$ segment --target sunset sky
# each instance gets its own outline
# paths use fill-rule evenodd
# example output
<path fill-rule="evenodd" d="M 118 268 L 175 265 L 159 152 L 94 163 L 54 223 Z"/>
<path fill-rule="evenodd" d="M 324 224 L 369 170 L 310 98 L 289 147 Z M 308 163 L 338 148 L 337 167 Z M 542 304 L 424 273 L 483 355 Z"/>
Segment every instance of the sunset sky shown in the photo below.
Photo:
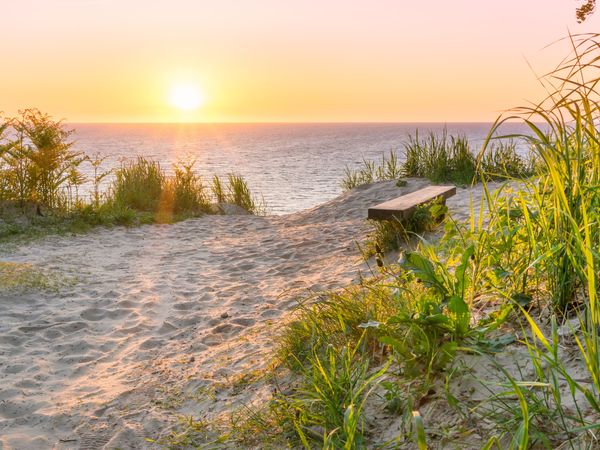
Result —
<path fill-rule="evenodd" d="M 309 0 L 2 0 L 2 64 L 0 90 L 0 111 L 9 116 L 21 108 L 34 107 L 71 122 L 114 122 L 199 121 L 222 122 L 300 121 L 490 121 L 504 109 L 538 99 L 542 93 L 528 62 L 540 73 L 550 70 L 566 53 L 564 44 L 544 50 L 544 46 L 568 34 L 592 31 L 600 25 L 600 12 L 581 25 L 575 22 L 574 11 L 579 2 L 572 0 L 507 0 L 499 1 Z"/>

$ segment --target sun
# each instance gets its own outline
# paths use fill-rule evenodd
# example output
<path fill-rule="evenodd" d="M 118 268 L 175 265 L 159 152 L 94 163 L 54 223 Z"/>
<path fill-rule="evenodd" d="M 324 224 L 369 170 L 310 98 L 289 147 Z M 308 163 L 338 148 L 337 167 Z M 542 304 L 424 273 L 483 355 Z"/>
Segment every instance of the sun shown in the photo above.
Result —
<path fill-rule="evenodd" d="M 179 84 L 172 87 L 169 93 L 169 100 L 171 105 L 180 110 L 185 111 L 192 111 L 197 109 L 203 104 L 204 100 L 203 96 L 200 90 L 197 86 L 189 84 Z"/>

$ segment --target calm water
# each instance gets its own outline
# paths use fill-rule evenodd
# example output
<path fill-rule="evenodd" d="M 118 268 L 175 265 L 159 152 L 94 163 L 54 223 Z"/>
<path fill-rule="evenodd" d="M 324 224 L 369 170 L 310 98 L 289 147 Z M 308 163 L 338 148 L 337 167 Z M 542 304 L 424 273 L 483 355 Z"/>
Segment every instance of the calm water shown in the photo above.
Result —
<path fill-rule="evenodd" d="M 244 176 L 253 192 L 264 195 L 271 214 L 280 214 L 309 208 L 336 197 L 341 191 L 340 184 L 345 166 L 359 167 L 363 159 L 378 159 L 391 150 L 400 150 L 409 133 L 413 134 L 418 128 L 420 135 L 428 131 L 441 132 L 445 126 L 450 134 L 465 134 L 475 150 L 479 148 L 491 125 L 486 123 L 434 124 L 403 123 L 399 124 L 71 124 L 75 130 L 76 148 L 90 154 L 106 156 L 105 167 L 116 167 L 122 159 L 143 155 L 159 161 L 166 170 L 180 159 L 190 157 L 196 160 L 196 170 L 203 175 L 236 172 Z M 505 132 L 525 131 L 521 125 L 510 124 Z M 83 171 L 91 173 L 87 165 Z"/>

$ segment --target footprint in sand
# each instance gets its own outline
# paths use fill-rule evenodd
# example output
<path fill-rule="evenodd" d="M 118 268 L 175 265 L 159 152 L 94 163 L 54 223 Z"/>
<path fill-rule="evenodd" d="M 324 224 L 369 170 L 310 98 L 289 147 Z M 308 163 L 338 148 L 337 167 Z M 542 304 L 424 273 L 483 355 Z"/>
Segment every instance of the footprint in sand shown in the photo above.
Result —
<path fill-rule="evenodd" d="M 21 372 L 27 368 L 28 367 L 22 364 L 13 364 L 15 365 L 10 365 L 5 368 L 3 372 L 10 374 L 16 374 Z"/>
<path fill-rule="evenodd" d="M 158 333 L 162 335 L 169 334 L 179 330 L 179 328 L 169 322 L 165 321 L 162 325 L 158 330 Z"/>
<path fill-rule="evenodd" d="M 238 325 L 245 327 L 249 327 L 255 324 L 256 320 L 252 318 L 248 318 L 242 317 L 241 318 L 237 318 L 232 320 L 231 322 Z"/>
<path fill-rule="evenodd" d="M 186 311 L 194 309 L 197 305 L 195 302 L 179 302 L 181 303 L 176 303 L 173 307 L 173 309 L 182 311 Z"/>
<path fill-rule="evenodd" d="M 260 314 L 261 318 L 266 319 L 271 319 L 276 317 L 280 317 L 282 315 L 282 311 L 278 309 L 274 308 L 272 308 L 264 311 Z"/>
<path fill-rule="evenodd" d="M 164 340 L 156 338 L 150 338 L 146 340 L 138 347 L 142 350 L 146 350 L 151 349 L 158 347 L 160 347 L 164 345 Z"/>
<path fill-rule="evenodd" d="M 73 322 L 57 326 L 56 329 L 66 334 L 75 333 L 84 329 L 85 329 L 89 328 L 87 324 L 85 322 L 77 321 L 78 322 Z"/>
<path fill-rule="evenodd" d="M 44 404 L 37 403 L 29 401 L 21 403 L 18 403 L 7 400 L 0 402 L 0 417 L 7 419 L 17 418 L 25 416 L 29 416 L 33 413 L 40 408 L 44 406 Z"/>
<path fill-rule="evenodd" d="M 83 318 L 83 319 L 91 321 L 97 321 L 103 319 L 106 315 L 107 311 L 102 309 L 96 308 L 90 308 L 85 310 L 79 315 Z"/>

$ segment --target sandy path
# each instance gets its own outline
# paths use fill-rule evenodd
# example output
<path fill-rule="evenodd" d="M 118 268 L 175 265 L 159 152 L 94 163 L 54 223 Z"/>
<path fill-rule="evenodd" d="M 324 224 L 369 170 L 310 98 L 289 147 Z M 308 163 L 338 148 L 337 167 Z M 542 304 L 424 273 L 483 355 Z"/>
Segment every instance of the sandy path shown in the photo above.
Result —
<path fill-rule="evenodd" d="M 156 400 L 172 390 L 199 384 L 198 379 L 225 379 L 243 371 L 265 366 L 278 322 L 306 292 L 337 288 L 350 282 L 367 268 L 360 261 L 354 241 L 364 236 L 366 207 L 424 186 L 424 181 L 412 181 L 407 188 L 398 189 L 393 183 L 380 183 L 353 191 L 316 208 L 287 216 L 269 217 L 239 216 L 208 216 L 172 225 L 94 231 L 85 235 L 66 237 L 53 236 L 21 247 L 1 257 L 3 261 L 25 262 L 77 278 L 77 282 L 56 292 L 31 292 L 24 294 L 0 292 L 0 449 L 88 448 L 147 448 L 144 437 L 154 437 L 165 425 L 166 412 Z M 461 190 L 448 204 L 463 214 L 469 203 L 469 190 Z"/>

